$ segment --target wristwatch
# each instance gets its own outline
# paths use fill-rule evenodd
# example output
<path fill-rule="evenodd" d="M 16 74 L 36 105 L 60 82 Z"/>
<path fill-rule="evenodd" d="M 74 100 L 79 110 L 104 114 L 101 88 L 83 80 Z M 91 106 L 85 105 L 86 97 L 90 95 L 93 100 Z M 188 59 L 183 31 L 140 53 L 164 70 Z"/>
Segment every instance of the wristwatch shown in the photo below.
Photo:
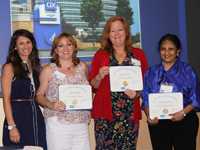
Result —
<path fill-rule="evenodd" d="M 8 130 L 11 130 L 16 127 L 16 124 L 12 124 L 14 125 L 8 125 Z"/>
<path fill-rule="evenodd" d="M 182 111 L 184 118 L 186 115 L 186 114 L 183 109 Z"/>

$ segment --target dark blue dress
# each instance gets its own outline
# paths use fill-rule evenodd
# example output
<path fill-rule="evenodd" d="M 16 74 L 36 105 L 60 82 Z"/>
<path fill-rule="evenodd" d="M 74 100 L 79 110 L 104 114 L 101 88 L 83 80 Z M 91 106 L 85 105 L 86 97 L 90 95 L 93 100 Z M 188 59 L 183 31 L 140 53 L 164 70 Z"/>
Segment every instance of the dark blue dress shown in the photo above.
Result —
<path fill-rule="evenodd" d="M 13 114 L 14 120 L 16 124 L 16 126 L 20 133 L 20 141 L 17 145 L 11 141 L 10 142 L 8 126 L 5 118 L 3 129 L 3 145 L 7 146 L 22 147 L 26 145 L 39 146 L 43 147 L 44 149 L 45 150 L 47 149 L 46 142 L 46 132 L 44 119 L 40 109 L 38 105 L 34 99 L 35 92 L 33 86 L 29 77 L 19 78 L 14 77 L 12 82 L 11 91 L 11 103 Z"/>

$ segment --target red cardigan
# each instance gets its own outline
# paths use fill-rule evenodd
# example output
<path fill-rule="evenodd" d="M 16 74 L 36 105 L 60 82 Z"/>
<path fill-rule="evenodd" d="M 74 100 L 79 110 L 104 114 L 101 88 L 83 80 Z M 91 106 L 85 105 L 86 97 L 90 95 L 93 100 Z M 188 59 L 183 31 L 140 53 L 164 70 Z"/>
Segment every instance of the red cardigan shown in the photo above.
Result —
<path fill-rule="evenodd" d="M 102 118 L 108 120 L 112 120 L 112 105 L 110 92 L 110 88 L 109 75 L 108 75 L 103 78 L 100 83 L 98 89 L 95 89 L 95 96 L 93 101 L 92 116 L 95 119 Z M 89 81 L 90 81 L 98 74 L 99 70 L 102 66 L 109 66 L 109 54 L 107 51 L 103 50 L 98 50 L 93 58 L 92 63 L 91 70 L 89 74 Z M 148 67 L 148 64 L 144 53 L 143 50 L 142 50 L 138 48 L 133 48 L 132 50 L 133 56 L 137 59 L 141 61 L 141 65 L 142 73 L 144 74 Z M 138 122 L 141 118 L 141 113 L 140 102 L 139 98 L 137 99 L 135 99 L 133 104 L 134 110 L 133 108 L 134 111 L 132 115 L 133 121 L 134 121 Z"/>

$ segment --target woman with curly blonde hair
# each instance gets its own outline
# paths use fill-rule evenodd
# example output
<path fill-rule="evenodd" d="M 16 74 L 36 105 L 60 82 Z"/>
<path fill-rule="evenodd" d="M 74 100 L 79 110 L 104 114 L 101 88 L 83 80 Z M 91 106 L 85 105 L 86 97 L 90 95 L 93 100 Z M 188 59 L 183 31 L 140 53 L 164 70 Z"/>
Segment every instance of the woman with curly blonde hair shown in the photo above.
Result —
<path fill-rule="evenodd" d="M 79 60 L 76 55 L 77 55 L 77 45 L 75 39 L 70 35 L 66 33 L 62 33 L 57 37 L 56 37 L 53 43 L 51 54 L 52 56 L 52 63 L 44 67 L 40 76 L 40 80 L 41 84 L 37 93 L 37 99 L 40 104 L 44 107 L 44 115 L 46 120 L 47 142 L 48 150 L 90 150 L 89 140 L 88 133 L 88 124 L 90 117 L 90 111 L 86 110 L 80 110 L 74 111 L 66 110 L 65 105 L 59 98 L 59 85 L 78 84 L 89 84 L 87 78 L 87 71 L 88 73 L 87 65 Z"/>

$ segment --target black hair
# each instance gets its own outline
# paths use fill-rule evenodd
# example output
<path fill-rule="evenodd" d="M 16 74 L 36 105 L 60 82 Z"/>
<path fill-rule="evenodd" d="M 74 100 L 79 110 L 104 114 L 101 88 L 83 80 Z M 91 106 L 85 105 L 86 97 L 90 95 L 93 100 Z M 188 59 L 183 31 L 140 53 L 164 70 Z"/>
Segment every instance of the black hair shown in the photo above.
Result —
<path fill-rule="evenodd" d="M 37 79 L 35 80 L 38 80 L 39 73 L 41 68 L 40 63 L 38 51 L 36 41 L 33 35 L 30 31 L 23 29 L 19 29 L 14 32 L 11 38 L 9 46 L 8 54 L 6 62 L 6 64 L 11 63 L 13 67 L 14 76 L 18 78 L 23 78 L 28 76 L 28 72 L 25 69 L 22 63 L 22 60 L 18 54 L 18 53 L 16 50 L 16 45 L 18 38 L 22 36 L 27 38 L 30 39 L 31 42 L 33 47 L 31 54 L 29 55 L 29 59 L 30 61 L 33 74 L 34 77 L 37 77 Z M 36 85 L 37 87 L 37 82 L 40 83 L 37 81 L 36 81 Z"/>
<path fill-rule="evenodd" d="M 158 49 L 160 50 L 161 46 L 165 40 L 166 42 L 167 40 L 172 42 L 175 46 L 176 48 L 180 50 L 181 48 L 181 44 L 180 40 L 177 35 L 168 33 L 166 34 L 160 38 L 158 45 Z"/>

